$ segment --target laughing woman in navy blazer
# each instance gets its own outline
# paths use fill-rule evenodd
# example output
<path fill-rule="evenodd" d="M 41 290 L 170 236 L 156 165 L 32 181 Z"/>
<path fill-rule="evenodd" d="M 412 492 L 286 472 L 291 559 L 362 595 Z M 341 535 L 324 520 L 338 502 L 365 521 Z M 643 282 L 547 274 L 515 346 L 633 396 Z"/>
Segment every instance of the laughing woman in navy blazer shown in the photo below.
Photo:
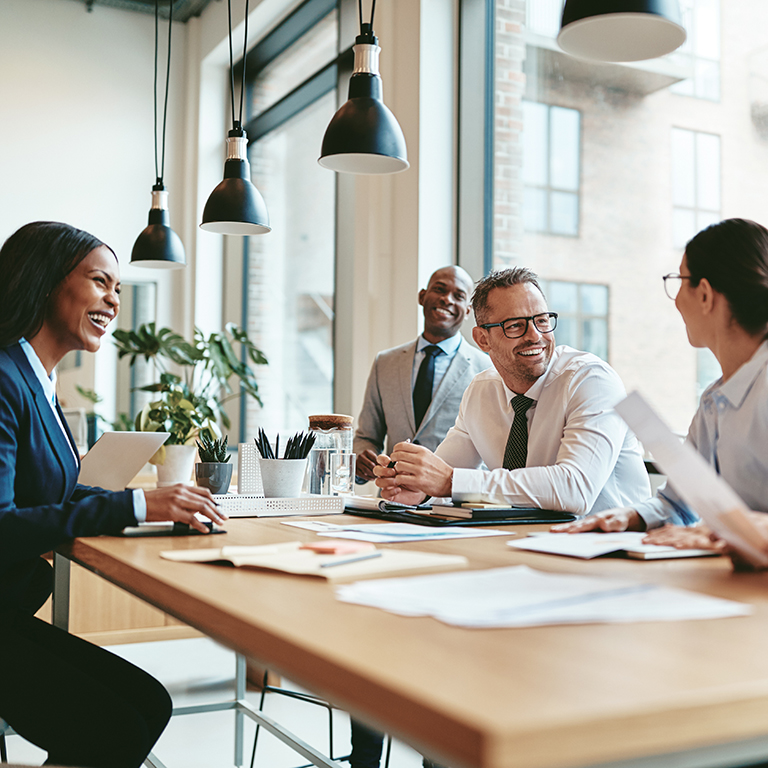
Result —
<path fill-rule="evenodd" d="M 49 764 L 98 768 L 132 768 L 140 766 L 163 730 L 172 712 L 169 695 L 158 681 L 122 659 L 33 617 L 51 592 L 51 566 L 40 556 L 72 537 L 115 533 L 142 520 L 178 520 L 205 530 L 193 514 L 199 511 L 216 522 L 222 522 L 208 490 L 178 486 L 149 492 L 135 491 L 111 492 L 76 485 L 80 459 L 55 397 L 53 371 L 65 354 L 74 350 L 97 351 L 109 323 L 116 317 L 119 307 L 118 261 L 113 251 L 90 234 L 56 222 L 36 222 L 20 228 L 0 249 L 0 647 L 0 716 L 25 738 L 47 751 Z"/>

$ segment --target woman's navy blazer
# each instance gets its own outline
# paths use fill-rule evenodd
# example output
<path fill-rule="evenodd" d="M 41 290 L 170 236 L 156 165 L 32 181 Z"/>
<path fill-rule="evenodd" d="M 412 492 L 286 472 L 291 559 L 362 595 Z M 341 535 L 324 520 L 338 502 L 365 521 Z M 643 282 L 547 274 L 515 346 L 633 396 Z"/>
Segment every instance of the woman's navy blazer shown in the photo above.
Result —
<path fill-rule="evenodd" d="M 0 608 L 30 609 L 37 606 L 41 584 L 41 570 L 50 571 L 39 558 L 69 538 L 119 532 L 124 526 L 135 525 L 132 491 L 113 492 L 77 485 L 79 466 L 67 441 L 74 442 L 61 412 L 59 414 L 67 432 L 65 436 L 54 415 L 40 383 L 19 343 L 0 349 Z"/>

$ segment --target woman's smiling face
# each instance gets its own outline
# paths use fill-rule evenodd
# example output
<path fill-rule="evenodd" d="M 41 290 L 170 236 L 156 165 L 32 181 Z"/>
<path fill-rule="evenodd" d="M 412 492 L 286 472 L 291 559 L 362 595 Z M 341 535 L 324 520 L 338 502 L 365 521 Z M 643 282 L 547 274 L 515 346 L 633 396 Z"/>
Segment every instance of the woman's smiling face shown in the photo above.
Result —
<path fill-rule="evenodd" d="M 50 297 L 43 328 L 63 354 L 75 350 L 98 351 L 109 323 L 116 318 L 119 308 L 120 281 L 116 256 L 105 246 L 99 246 L 91 251 L 59 285 Z"/>

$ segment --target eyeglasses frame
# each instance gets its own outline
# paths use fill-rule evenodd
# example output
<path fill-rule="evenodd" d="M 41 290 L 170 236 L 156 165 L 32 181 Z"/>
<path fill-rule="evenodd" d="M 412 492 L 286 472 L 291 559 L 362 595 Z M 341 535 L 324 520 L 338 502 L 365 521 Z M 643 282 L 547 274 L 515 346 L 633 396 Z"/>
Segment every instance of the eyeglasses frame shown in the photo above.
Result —
<path fill-rule="evenodd" d="M 662 277 L 664 288 L 665 293 L 673 302 L 676 298 L 677 294 L 680 289 L 679 287 L 677 292 L 674 296 L 670 295 L 667 281 L 670 279 L 679 279 L 680 281 L 680 288 L 682 286 L 682 280 L 686 279 L 690 280 L 694 278 L 690 275 L 682 275 L 678 273 L 668 273 Z"/>
<path fill-rule="evenodd" d="M 539 330 L 534 321 L 534 326 L 539 333 L 544 334 L 553 333 L 557 326 L 558 313 L 554 312 L 545 312 L 533 316 L 521 317 L 512 317 L 498 323 L 482 324 L 477 327 L 487 330 L 494 327 L 501 327 L 503 333 L 506 338 L 510 339 L 523 338 L 527 333 L 530 326 L 530 322 L 536 318 L 546 316 L 552 318 L 553 322 L 552 330 L 544 331 Z M 509 336 L 503 325 L 511 321 L 520 321 L 525 319 L 526 323 L 523 333 L 517 336 Z"/>

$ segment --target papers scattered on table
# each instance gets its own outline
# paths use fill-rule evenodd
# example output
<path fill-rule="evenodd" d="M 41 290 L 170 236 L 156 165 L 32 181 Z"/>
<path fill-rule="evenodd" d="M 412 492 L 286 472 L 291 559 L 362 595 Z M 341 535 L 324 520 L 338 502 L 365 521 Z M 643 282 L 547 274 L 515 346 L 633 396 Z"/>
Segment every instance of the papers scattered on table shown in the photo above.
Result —
<path fill-rule="evenodd" d="M 431 616 L 447 624 L 466 627 L 485 628 L 587 623 L 614 623 L 719 618 L 749 615 L 751 606 L 702 594 L 655 585 L 608 578 L 566 574 L 562 575 L 540 572 L 524 566 L 511 567 L 433 576 L 379 580 L 375 582 L 349 584 L 335 589 L 338 599 L 345 602 L 374 607 L 405 616 Z"/>
<path fill-rule="evenodd" d="M 509 532 L 490 529 L 471 529 L 450 526 L 437 528 L 427 527 L 405 523 L 388 523 L 334 524 L 321 521 L 286 521 L 282 524 L 309 530 L 315 531 L 318 535 L 372 542 L 373 543 L 397 543 L 429 540 L 458 539 L 492 536 L 510 536 Z"/>
<path fill-rule="evenodd" d="M 382 575 L 424 573 L 454 570 L 466 567 L 467 561 L 465 557 L 404 550 L 382 550 L 354 557 L 349 555 L 323 555 L 307 549 L 300 549 L 301 542 L 287 542 L 273 545 L 249 546 L 232 546 L 191 550 L 176 550 L 160 552 L 162 558 L 179 562 L 223 564 L 251 568 L 279 571 L 292 574 L 319 577 L 338 582 L 377 577 Z"/>
<path fill-rule="evenodd" d="M 582 533 L 578 534 L 558 533 L 547 533 L 535 534 L 524 539 L 506 542 L 508 546 L 523 550 L 588 559 L 620 551 L 626 552 L 632 559 L 662 559 L 717 555 L 720 553 L 704 549 L 677 549 L 670 546 L 650 545 L 641 543 L 647 532 L 622 532 L 620 533 Z"/>
<path fill-rule="evenodd" d="M 633 430 L 646 448 L 652 453 L 654 461 L 667 476 L 669 482 L 680 496 L 707 524 L 715 533 L 731 545 L 749 562 L 757 567 L 768 568 L 768 539 L 752 524 L 747 515 L 748 509 L 738 495 L 690 444 L 680 442 L 642 396 L 638 392 L 634 392 L 616 406 L 616 410 Z"/>

